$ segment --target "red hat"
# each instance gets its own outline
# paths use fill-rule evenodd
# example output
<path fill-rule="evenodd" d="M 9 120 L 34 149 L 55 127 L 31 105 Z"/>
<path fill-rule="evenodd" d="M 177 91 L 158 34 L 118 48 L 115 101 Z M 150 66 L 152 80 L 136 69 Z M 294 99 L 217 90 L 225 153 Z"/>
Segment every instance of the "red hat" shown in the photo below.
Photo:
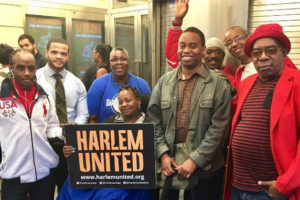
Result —
<path fill-rule="evenodd" d="M 244 46 L 244 50 L 246 55 L 249 57 L 251 57 L 251 51 L 254 43 L 257 39 L 264 38 L 273 38 L 281 42 L 281 44 L 289 51 L 287 52 L 288 54 L 291 48 L 291 44 L 289 38 L 283 33 L 283 29 L 282 28 L 279 24 L 275 23 L 272 24 L 267 24 L 261 25 L 255 29 L 255 30 L 252 35 L 249 36 Z"/>

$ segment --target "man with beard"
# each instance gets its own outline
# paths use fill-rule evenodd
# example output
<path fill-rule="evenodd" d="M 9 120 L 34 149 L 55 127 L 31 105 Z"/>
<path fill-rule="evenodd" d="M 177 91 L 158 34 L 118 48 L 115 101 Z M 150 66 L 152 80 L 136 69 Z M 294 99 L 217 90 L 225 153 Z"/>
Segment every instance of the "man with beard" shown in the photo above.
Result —
<path fill-rule="evenodd" d="M 209 38 L 206 43 L 206 50 L 204 54 L 204 60 L 210 69 L 215 70 L 215 72 L 219 74 L 223 79 L 228 80 L 229 80 L 232 86 L 235 87 L 235 79 L 233 75 L 229 73 L 228 69 L 223 66 L 223 62 L 225 55 L 225 48 L 223 43 L 219 38 L 211 37 L 213 38 Z"/>
<path fill-rule="evenodd" d="M 20 48 L 31 52 L 35 57 L 35 62 L 37 69 L 38 69 L 45 66 L 47 62 L 47 59 L 41 54 L 40 53 L 37 49 L 35 42 L 32 36 L 27 34 L 22 34 L 24 35 L 19 36 L 18 40 L 18 44 Z"/>
<path fill-rule="evenodd" d="M 88 118 L 88 113 L 86 97 L 87 94 L 84 86 L 80 79 L 70 72 L 65 69 L 66 63 L 68 62 L 70 54 L 69 53 L 69 45 L 65 40 L 61 39 L 51 39 L 47 45 L 46 55 L 48 62 L 45 67 L 42 68 L 37 71 L 37 80 L 40 85 L 42 85 L 46 92 L 55 99 L 56 105 L 56 109 L 59 120 L 61 124 L 73 123 L 82 124 L 86 123 Z M 62 152 L 63 144 L 56 141 L 51 141 L 53 147 L 56 151 L 60 157 L 60 162 L 55 172 L 56 178 L 56 183 L 59 189 L 61 188 L 67 176 L 67 164 Z"/>
<path fill-rule="evenodd" d="M 169 72 L 162 76 L 152 93 L 148 107 L 148 112 L 154 121 L 155 125 L 155 139 L 156 155 L 159 162 L 158 167 L 162 169 L 158 176 L 162 178 L 158 180 L 159 185 L 163 184 L 166 177 L 171 177 L 172 181 L 170 188 L 175 190 L 168 193 L 168 199 L 178 199 L 178 195 L 183 198 L 183 190 L 189 188 L 184 193 L 184 199 L 213 199 L 214 192 L 210 178 L 214 176 L 216 172 L 224 163 L 221 147 L 226 136 L 226 129 L 229 124 L 230 118 L 230 85 L 215 73 L 208 68 L 206 64 L 202 62 L 203 56 L 205 49 L 205 39 L 203 33 L 198 29 L 194 27 L 190 27 L 185 30 L 179 38 L 178 51 L 178 55 L 181 64 L 173 71 Z M 165 189 L 163 195 L 169 190 Z"/>
<path fill-rule="evenodd" d="M 221 70 L 223 69 L 222 64 L 225 54 L 224 50 L 224 46 L 221 40 L 217 38 L 213 37 L 214 38 L 209 38 L 206 42 L 206 49 L 204 55 L 204 60 L 210 69 L 214 70 L 216 69 Z"/>

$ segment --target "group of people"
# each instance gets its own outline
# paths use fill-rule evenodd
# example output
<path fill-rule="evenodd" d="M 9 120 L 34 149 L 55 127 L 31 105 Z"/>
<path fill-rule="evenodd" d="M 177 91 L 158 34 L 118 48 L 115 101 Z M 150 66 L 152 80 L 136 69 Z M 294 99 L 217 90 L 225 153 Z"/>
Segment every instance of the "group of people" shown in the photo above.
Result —
<path fill-rule="evenodd" d="M 62 39 L 52 39 L 48 42 L 44 57 L 37 51 L 33 38 L 29 35 L 23 34 L 18 40 L 20 49 L 15 50 L 8 45 L 0 44 L 0 50 L 3 80 L 1 84 L 0 98 L 1 120 L 1 133 L 0 139 L 2 158 L 0 174 L 2 181 L 1 198 L 6 199 L 53 199 L 56 184 L 59 194 L 58 198 L 62 198 L 67 191 L 61 191 L 61 189 L 70 187 L 68 183 L 68 169 L 63 150 L 65 137 L 63 128 L 65 124 L 79 124 L 104 122 L 109 117 L 114 114 L 120 114 L 115 118 L 111 118 L 112 123 L 117 120 L 130 123 L 139 123 L 150 120 L 144 112 L 140 112 L 141 95 L 145 94 L 150 95 L 150 89 L 146 81 L 129 73 L 129 59 L 127 51 L 123 48 L 111 48 L 107 45 L 100 44 L 94 48 L 93 55 L 96 64 L 90 67 L 91 72 L 86 74 L 87 78 L 82 81 L 65 68 L 70 57 L 68 42 Z M 93 84 L 87 96 L 87 89 L 96 78 L 102 76 Z M 44 66 L 37 66 L 37 63 L 44 63 Z M 150 197 L 149 192 L 145 190 L 145 194 Z M 120 98 L 117 96 L 121 87 Z M 86 199 L 79 195 L 78 199 Z M 72 200 L 76 197 L 69 196 Z"/>
<path fill-rule="evenodd" d="M 300 199 L 299 148 L 300 135 L 299 116 L 299 71 L 287 56 L 291 48 L 290 41 L 279 24 L 267 24 L 259 26 L 250 36 L 246 30 L 238 26 L 231 27 L 226 31 L 223 42 L 217 38 L 209 38 L 205 44 L 203 35 L 199 30 L 191 27 L 184 31 L 180 29 L 182 21 L 188 10 L 188 0 L 176 0 L 175 5 L 173 25 L 168 33 L 166 48 L 166 55 L 169 63 L 175 70 L 163 76 L 153 91 L 148 109 L 156 125 L 156 156 L 161 163 L 162 173 L 166 176 L 176 177 L 176 173 L 182 177 L 198 176 L 198 182 L 194 187 L 183 194 L 182 198 L 189 199 L 220 199 L 223 190 L 223 199 L 241 200 L 246 199 Z M 209 73 L 201 74 L 206 65 L 223 79 L 230 81 L 220 83 L 224 87 L 230 83 L 229 91 L 225 88 L 211 89 L 209 95 L 205 94 L 206 90 L 213 82 L 204 80 L 209 77 Z M 222 66 L 225 46 L 231 55 L 240 61 L 240 66 L 231 74 L 232 69 Z M 218 152 L 222 147 L 222 143 L 228 143 L 225 182 L 224 188 L 220 181 L 224 175 L 220 169 L 225 166 L 222 157 L 218 156 Z M 228 100 L 231 92 L 231 111 L 227 112 L 224 120 L 218 112 L 225 113 L 225 107 L 230 107 Z M 176 188 L 175 183 L 170 186 L 169 199 L 174 199 L 172 189 Z M 179 153 L 187 158 L 183 161 L 176 162 Z M 194 98 L 200 98 L 199 108 L 192 107 L 197 103 Z M 182 152 L 181 142 L 189 153 Z M 196 109 L 200 109 L 197 117 L 193 116 Z M 200 118 L 207 112 L 209 113 L 205 120 Z M 187 137 L 182 141 L 177 139 L 183 135 Z M 192 88 L 191 98 L 186 92 Z M 230 133 L 228 138 L 229 129 L 225 129 L 227 122 L 230 128 Z M 207 127 L 202 136 L 200 129 Z M 220 102 L 217 95 L 223 95 Z M 229 114 L 231 112 L 232 120 L 231 124 Z M 180 167 L 187 167 L 181 171 Z M 221 118 L 221 123 L 216 119 Z M 194 120 L 199 120 L 195 125 Z M 202 186 L 205 181 L 207 186 Z M 214 170 L 208 171 L 215 166 Z M 183 115 L 188 112 L 188 116 Z M 180 127 L 185 123 L 185 127 Z"/>
<path fill-rule="evenodd" d="M 250 36 L 242 27 L 234 26 L 227 29 L 223 41 L 217 38 L 210 38 L 206 41 L 203 33 L 198 28 L 190 27 L 182 31 L 181 24 L 188 11 L 188 0 L 176 0 L 173 25 L 167 34 L 166 55 L 168 62 L 174 69 L 161 77 L 152 92 L 147 81 L 128 72 L 130 63 L 127 51 L 120 47 L 113 48 L 103 44 L 97 45 L 93 51 L 94 65 L 90 66 L 81 81 L 66 68 L 70 55 L 68 43 L 62 39 L 51 39 L 48 43 L 44 58 L 38 51 L 32 36 L 24 34 L 18 38 L 19 49 L 15 50 L 7 45 L 0 44 L 0 62 L 3 66 L 0 72 L 1 81 L 0 98 L 0 139 L 1 153 L 0 176 L 2 180 L 1 194 L 2 200 L 45 199 L 53 199 L 55 184 L 58 189 L 58 199 L 164 199 L 246 200 L 300 199 L 300 72 L 287 56 L 291 48 L 290 41 L 279 24 L 267 24 L 259 26 Z M 88 189 L 74 189 L 69 186 L 67 160 L 75 150 L 65 144 L 64 124 L 107 123 L 121 123 L 137 123 L 152 122 L 155 126 L 155 148 L 157 180 L 157 188 L 147 189 L 124 189 L 110 188 Z M 240 66 L 233 70 L 227 66 L 223 66 L 225 47 L 240 62 Z"/>

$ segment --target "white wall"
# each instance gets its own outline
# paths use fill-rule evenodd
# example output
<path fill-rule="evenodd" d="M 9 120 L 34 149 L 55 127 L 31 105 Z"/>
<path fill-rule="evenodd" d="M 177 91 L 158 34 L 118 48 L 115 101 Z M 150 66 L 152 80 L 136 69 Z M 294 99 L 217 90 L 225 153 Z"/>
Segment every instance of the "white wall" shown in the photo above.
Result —
<path fill-rule="evenodd" d="M 248 8 L 249 4 L 248 0 L 189 0 L 189 10 L 186 17 L 184 19 L 182 28 L 184 29 L 190 26 L 195 26 L 202 30 L 206 37 L 207 38 L 214 37 L 218 37 L 223 40 L 226 29 L 234 25 L 242 26 L 247 29 L 248 12 Z"/>
<path fill-rule="evenodd" d="M 0 17 L 0 43 L 5 43 L 14 47 L 18 47 L 17 41 L 16 41 L 19 36 L 20 35 L 24 32 L 23 23 L 23 10 L 21 6 L 15 5 L 9 5 L 3 4 L 2 6 L 0 2 L 0 12 L 2 17 Z"/>
<path fill-rule="evenodd" d="M 104 21 L 104 17 L 106 13 L 106 10 L 109 0 L 0 0 L 0 11 L 1 15 L 0 20 L 0 43 L 5 43 L 11 46 L 16 48 L 18 47 L 17 40 L 20 35 L 24 33 L 25 21 L 25 14 L 44 16 L 61 17 L 65 18 L 67 22 L 67 27 L 71 19 L 76 19 L 99 20 Z"/>

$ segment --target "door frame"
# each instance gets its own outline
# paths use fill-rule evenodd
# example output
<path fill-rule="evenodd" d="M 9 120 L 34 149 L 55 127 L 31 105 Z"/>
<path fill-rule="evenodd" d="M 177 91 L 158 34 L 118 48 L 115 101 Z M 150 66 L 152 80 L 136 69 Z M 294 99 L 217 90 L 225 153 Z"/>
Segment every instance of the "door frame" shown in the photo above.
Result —
<path fill-rule="evenodd" d="M 124 8 L 112 9 L 108 14 L 105 19 L 109 21 L 106 24 L 106 43 L 107 43 L 114 47 L 116 42 L 115 37 L 115 23 L 117 18 L 132 17 L 134 17 L 134 41 L 135 57 L 130 59 L 134 65 L 136 65 L 139 71 L 136 75 L 139 76 L 141 75 L 141 70 L 140 66 L 139 66 L 143 59 L 142 58 L 142 51 L 138 50 L 142 47 L 142 28 L 141 30 L 142 22 L 142 16 L 147 15 L 149 16 L 148 5 L 142 5 L 138 6 Z"/>

